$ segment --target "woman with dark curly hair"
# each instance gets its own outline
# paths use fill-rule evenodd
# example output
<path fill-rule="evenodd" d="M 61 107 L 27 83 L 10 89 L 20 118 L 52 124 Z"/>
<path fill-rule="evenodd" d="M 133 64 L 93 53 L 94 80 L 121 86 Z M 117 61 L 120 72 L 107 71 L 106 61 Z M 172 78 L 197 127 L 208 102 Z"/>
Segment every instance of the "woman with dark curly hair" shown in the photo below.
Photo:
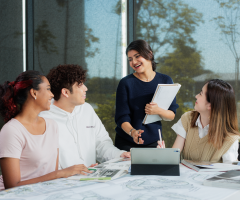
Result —
<path fill-rule="evenodd" d="M 63 170 L 58 170 L 58 128 L 56 123 L 51 119 L 39 117 L 38 114 L 42 111 L 50 109 L 51 100 L 53 97 L 49 83 L 46 77 L 35 71 L 27 71 L 20 74 L 15 81 L 11 82 L 7 81 L 2 85 L 0 85 L 0 112 L 6 123 L 1 130 L 0 135 L 0 163 L 2 172 L 2 176 L 0 178 L 0 190 L 23 185 L 46 181 L 58 178 L 67 177 L 75 174 L 84 173 L 81 171 L 90 172 L 84 165 L 78 165 L 67 168 Z"/>
<path fill-rule="evenodd" d="M 119 149 L 129 151 L 133 147 L 156 147 L 159 136 L 158 129 L 162 129 L 161 121 L 156 122 L 144 125 L 142 122 L 146 114 L 153 115 L 157 115 L 166 120 L 173 120 L 175 116 L 178 105 L 175 98 L 167 111 L 161 108 L 155 103 L 151 102 L 155 91 L 158 84 L 172 84 L 173 82 L 169 76 L 156 72 L 156 66 L 152 49 L 146 41 L 142 40 L 136 40 L 129 44 L 126 50 L 130 66 L 135 72 L 123 78 L 118 85 L 116 97 L 116 109 L 115 120 L 117 125 L 116 130 L 116 135 L 115 144 Z"/>

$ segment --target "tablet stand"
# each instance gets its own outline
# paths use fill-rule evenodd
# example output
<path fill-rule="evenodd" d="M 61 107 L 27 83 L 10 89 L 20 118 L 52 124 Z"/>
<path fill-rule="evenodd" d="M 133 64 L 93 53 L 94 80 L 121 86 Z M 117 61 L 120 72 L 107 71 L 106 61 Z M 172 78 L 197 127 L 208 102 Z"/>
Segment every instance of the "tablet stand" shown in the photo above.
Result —
<path fill-rule="evenodd" d="M 180 173 L 179 164 L 177 165 L 157 164 L 131 164 L 131 175 L 153 175 L 170 176 L 180 176 Z"/>

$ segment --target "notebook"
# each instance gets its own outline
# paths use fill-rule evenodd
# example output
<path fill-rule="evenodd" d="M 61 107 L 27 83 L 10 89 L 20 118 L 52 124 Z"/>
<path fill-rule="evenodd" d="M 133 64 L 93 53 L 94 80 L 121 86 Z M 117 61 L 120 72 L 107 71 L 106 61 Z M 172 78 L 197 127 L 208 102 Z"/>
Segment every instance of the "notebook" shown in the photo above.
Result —
<path fill-rule="evenodd" d="M 157 103 L 159 107 L 163 109 L 168 110 L 175 97 L 181 86 L 181 85 L 177 83 L 175 84 L 158 84 L 156 90 L 152 99 L 152 103 L 153 102 Z M 143 124 L 147 124 L 162 120 L 160 116 L 158 115 L 150 115 L 146 114 L 144 119 L 143 120 Z"/>

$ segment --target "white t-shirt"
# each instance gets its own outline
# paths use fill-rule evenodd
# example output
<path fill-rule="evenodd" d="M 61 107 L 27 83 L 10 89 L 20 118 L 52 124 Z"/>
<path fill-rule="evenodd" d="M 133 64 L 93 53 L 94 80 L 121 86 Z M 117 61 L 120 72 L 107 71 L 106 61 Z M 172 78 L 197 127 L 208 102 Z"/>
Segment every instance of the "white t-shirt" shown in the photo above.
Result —
<path fill-rule="evenodd" d="M 224 163 L 230 163 L 237 160 L 238 156 L 239 141 L 237 139 L 223 156 L 222 154 L 222 159 Z M 185 139 L 187 134 L 182 124 L 181 119 L 179 119 L 177 123 L 172 126 L 172 129 L 179 135 Z M 200 116 L 199 116 L 196 121 L 196 126 L 198 126 L 199 136 L 199 138 L 202 138 L 208 134 L 209 125 L 202 127 L 202 125 L 200 121 Z"/>
<path fill-rule="evenodd" d="M 42 176 L 51 172 L 55 171 L 57 158 L 58 154 L 58 128 L 57 124 L 53 120 L 45 118 L 46 125 L 46 129 L 43 135 L 34 135 L 29 132 L 19 121 L 13 118 L 2 127 L 0 134 L 0 158 L 8 157 L 9 158 L 16 158 L 20 160 L 20 165 L 21 181 L 27 180 Z M 0 190 L 5 190 L 2 175 L 0 178 Z"/>

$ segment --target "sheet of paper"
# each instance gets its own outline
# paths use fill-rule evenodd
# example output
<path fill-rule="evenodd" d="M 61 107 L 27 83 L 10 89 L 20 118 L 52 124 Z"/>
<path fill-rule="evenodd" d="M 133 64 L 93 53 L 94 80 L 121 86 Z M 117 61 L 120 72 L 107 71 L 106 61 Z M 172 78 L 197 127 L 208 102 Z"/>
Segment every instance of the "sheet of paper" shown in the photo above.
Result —
<path fill-rule="evenodd" d="M 206 167 L 212 169 L 218 169 L 233 170 L 240 170 L 240 166 L 239 165 L 235 165 L 222 163 L 214 163 L 210 165 L 195 165 L 197 166 Z"/>

